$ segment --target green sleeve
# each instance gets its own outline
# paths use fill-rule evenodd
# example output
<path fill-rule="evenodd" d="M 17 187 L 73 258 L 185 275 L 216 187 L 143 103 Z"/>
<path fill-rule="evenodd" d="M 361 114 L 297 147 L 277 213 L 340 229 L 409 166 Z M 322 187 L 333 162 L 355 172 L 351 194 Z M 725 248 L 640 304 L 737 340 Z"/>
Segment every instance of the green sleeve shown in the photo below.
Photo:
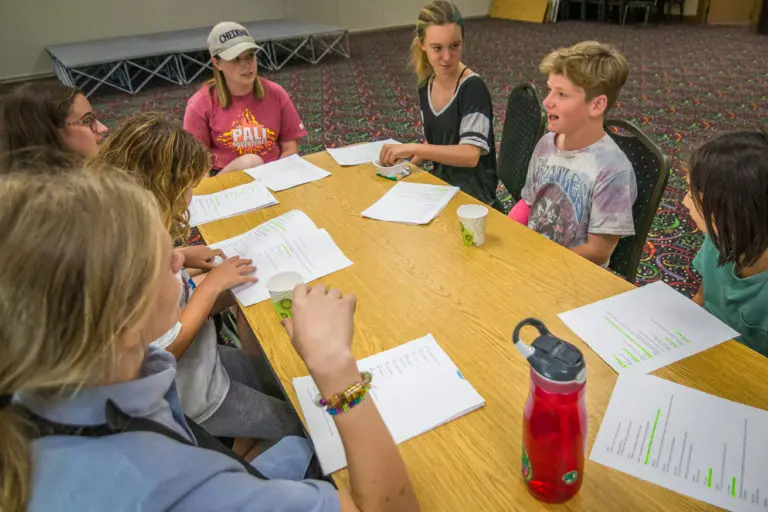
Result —
<path fill-rule="evenodd" d="M 716 253 L 716 249 L 709 236 L 706 235 L 703 243 L 692 263 L 693 266 L 703 278 L 709 265 L 712 261 L 716 262 L 718 258 Z"/>

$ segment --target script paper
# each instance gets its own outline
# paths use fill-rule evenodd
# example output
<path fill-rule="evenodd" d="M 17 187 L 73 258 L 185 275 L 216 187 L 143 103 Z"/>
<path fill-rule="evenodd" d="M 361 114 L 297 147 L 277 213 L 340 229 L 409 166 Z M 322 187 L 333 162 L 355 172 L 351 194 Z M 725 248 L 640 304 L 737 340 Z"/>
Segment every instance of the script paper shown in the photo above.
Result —
<path fill-rule="evenodd" d="M 382 147 L 386 144 L 400 144 L 398 141 L 391 139 L 386 140 L 361 144 L 339 148 L 326 148 L 326 150 L 337 163 L 342 166 L 347 166 L 358 165 L 378 161 Z"/>
<path fill-rule="evenodd" d="M 659 281 L 559 315 L 562 321 L 618 373 L 648 373 L 707 349 L 738 336 L 738 333 L 702 308 L 667 285 Z"/>
<path fill-rule="evenodd" d="M 227 257 L 238 256 L 253 260 L 259 282 L 232 288 L 233 293 L 240 303 L 247 306 L 269 299 L 269 293 L 265 285 L 274 274 L 285 271 L 295 271 L 300 273 L 306 282 L 314 280 L 352 265 L 351 261 L 347 258 L 324 229 L 317 229 L 313 222 L 301 211 L 294 210 L 267 222 L 241 235 L 210 245 L 214 249 L 221 249 Z"/>
<path fill-rule="evenodd" d="M 211 194 L 194 196 L 189 206 L 190 218 L 190 226 L 197 226 L 277 204 L 278 202 L 262 183 L 252 182 Z"/>
<path fill-rule="evenodd" d="M 594 461 L 688 496 L 734 511 L 768 511 L 768 412 L 726 400 L 649 375 L 626 375 L 619 377 L 589 458 Z"/>
<path fill-rule="evenodd" d="M 459 187 L 403 182 L 398 182 L 382 198 L 361 213 L 365 217 L 385 221 L 397 222 L 411 224 L 428 224 L 439 214 L 459 191 Z"/>
<path fill-rule="evenodd" d="M 483 406 L 485 402 L 469 382 L 463 378 L 459 370 L 430 333 L 423 337 L 359 361 L 358 365 L 361 371 L 370 371 L 373 376 L 370 396 L 374 401 L 383 420 L 397 444 L 426 432 Z M 318 390 L 310 376 L 293 379 L 293 383 L 314 445 L 324 473 L 329 474 L 345 467 L 347 463 L 341 439 L 331 416 L 314 403 Z M 422 400 L 407 399 L 415 389 L 428 389 L 428 399 Z"/>
<path fill-rule="evenodd" d="M 330 175 L 330 173 L 294 154 L 288 157 L 253 168 L 244 171 L 257 181 L 261 183 L 274 192 L 280 191 L 321 179 Z"/>

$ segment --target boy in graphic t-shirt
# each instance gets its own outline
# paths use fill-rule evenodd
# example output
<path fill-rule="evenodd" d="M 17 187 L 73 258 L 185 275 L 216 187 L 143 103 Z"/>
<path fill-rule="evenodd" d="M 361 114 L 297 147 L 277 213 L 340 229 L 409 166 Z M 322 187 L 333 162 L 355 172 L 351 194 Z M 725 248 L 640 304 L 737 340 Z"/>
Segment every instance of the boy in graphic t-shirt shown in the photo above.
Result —
<path fill-rule="evenodd" d="M 543 103 L 548 115 L 548 133 L 538 142 L 530 162 L 526 183 L 521 194 L 522 199 L 513 207 L 510 217 L 596 263 L 605 267 L 620 238 L 634 234 L 632 207 L 637 195 L 634 171 L 628 158 L 604 130 L 603 123 L 605 112 L 614 106 L 620 90 L 628 76 L 628 64 L 626 58 L 612 47 L 595 42 L 582 42 L 572 47 L 555 50 L 543 60 L 539 70 L 548 75 L 548 93 Z"/>
<path fill-rule="evenodd" d="M 190 132 L 213 152 L 213 173 L 223 173 L 251 168 L 298 152 L 298 140 L 306 135 L 306 130 L 287 92 L 279 85 L 258 76 L 256 52 L 261 49 L 243 26 L 232 22 L 222 22 L 213 28 L 208 39 L 208 45 L 214 69 L 214 78 L 208 82 L 189 99 L 184 118 L 184 129 Z"/>

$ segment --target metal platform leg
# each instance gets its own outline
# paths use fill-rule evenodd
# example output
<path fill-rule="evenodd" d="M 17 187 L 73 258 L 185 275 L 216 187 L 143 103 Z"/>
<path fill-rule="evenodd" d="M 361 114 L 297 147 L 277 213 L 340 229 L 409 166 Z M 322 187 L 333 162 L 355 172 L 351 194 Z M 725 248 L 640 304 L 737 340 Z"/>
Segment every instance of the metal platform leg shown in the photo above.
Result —
<path fill-rule="evenodd" d="M 323 51 L 312 63 L 316 64 L 327 55 L 332 52 L 347 58 L 351 57 L 350 56 L 348 38 L 348 32 L 345 32 L 337 36 L 332 42 L 328 43 L 322 38 L 324 36 L 313 36 L 313 41 L 318 43 Z"/>

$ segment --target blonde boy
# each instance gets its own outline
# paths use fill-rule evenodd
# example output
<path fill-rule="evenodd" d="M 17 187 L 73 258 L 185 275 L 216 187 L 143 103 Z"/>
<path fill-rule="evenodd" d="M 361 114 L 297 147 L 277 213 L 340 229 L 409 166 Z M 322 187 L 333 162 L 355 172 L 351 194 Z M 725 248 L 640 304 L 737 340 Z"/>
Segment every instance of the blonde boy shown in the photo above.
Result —
<path fill-rule="evenodd" d="M 548 93 L 543 103 L 546 110 L 549 131 L 538 143 L 530 163 L 526 182 L 520 200 L 510 213 L 511 217 L 599 265 L 607 265 L 611 255 L 621 237 L 634 235 L 632 207 L 636 197 L 636 182 L 632 165 L 624 153 L 604 131 L 603 124 L 605 113 L 614 106 L 620 90 L 626 81 L 628 73 L 628 60 L 611 46 L 589 41 L 553 51 L 542 62 L 539 69 L 548 76 Z"/>

